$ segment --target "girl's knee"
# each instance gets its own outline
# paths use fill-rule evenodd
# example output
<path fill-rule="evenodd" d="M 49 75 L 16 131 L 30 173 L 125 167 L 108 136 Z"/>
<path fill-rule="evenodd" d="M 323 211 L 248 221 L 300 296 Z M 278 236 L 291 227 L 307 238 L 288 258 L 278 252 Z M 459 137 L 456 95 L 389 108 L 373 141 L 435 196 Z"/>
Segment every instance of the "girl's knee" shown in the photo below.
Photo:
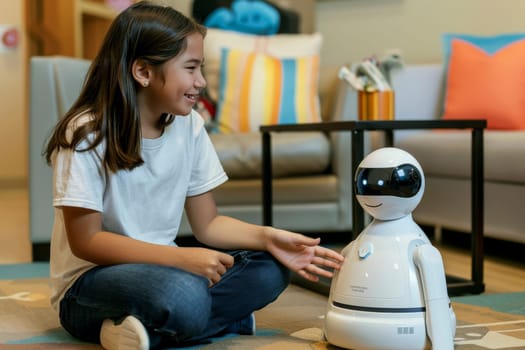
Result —
<path fill-rule="evenodd" d="M 289 269 L 280 263 L 272 256 L 268 253 L 259 252 L 256 256 L 251 257 L 258 262 L 258 268 L 261 273 L 253 274 L 256 276 L 250 277 L 253 283 L 257 290 L 261 291 L 263 294 L 268 295 L 271 300 L 276 299 L 289 284 L 291 275 Z"/>
<path fill-rule="evenodd" d="M 273 284 L 274 288 L 277 290 L 279 295 L 288 286 L 290 282 L 291 276 L 290 270 L 280 263 L 273 259 L 273 263 L 267 277 Z"/>
<path fill-rule="evenodd" d="M 211 316 L 211 297 L 205 280 L 198 283 L 183 283 L 186 285 L 173 288 L 166 286 L 163 288 L 155 288 L 149 295 L 143 306 L 143 312 L 146 313 L 146 318 L 150 320 L 148 326 L 161 333 L 174 336 L 179 339 L 193 336 L 204 331 Z"/>

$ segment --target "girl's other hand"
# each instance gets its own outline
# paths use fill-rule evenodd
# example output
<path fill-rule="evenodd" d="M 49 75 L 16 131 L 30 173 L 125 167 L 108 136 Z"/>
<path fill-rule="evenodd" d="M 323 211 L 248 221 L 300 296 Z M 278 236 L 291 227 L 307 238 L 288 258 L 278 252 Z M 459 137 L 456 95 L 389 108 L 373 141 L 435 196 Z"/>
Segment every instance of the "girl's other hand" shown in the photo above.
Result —
<path fill-rule="evenodd" d="M 228 269 L 232 267 L 234 263 L 234 258 L 230 255 L 211 249 L 196 247 L 181 247 L 179 252 L 184 254 L 183 265 L 180 267 L 192 273 L 208 278 L 210 287 L 219 282 L 222 276 Z"/>

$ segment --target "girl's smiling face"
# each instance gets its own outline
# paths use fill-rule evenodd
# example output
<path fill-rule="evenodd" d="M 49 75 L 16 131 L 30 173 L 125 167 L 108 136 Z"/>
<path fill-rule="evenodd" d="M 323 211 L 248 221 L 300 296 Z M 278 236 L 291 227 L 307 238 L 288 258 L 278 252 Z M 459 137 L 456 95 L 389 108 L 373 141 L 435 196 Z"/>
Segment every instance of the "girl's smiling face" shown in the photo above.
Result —
<path fill-rule="evenodd" d="M 164 63 L 158 70 L 149 70 L 148 86 L 140 89 L 139 94 L 142 94 L 143 98 L 139 98 L 139 104 L 141 112 L 141 119 L 148 115 L 147 119 L 157 120 L 161 114 L 166 113 L 177 115 L 188 115 L 196 102 L 202 90 L 207 85 L 202 73 L 203 55 L 203 36 L 199 33 L 193 33 L 186 38 L 187 46 L 180 54 Z"/>

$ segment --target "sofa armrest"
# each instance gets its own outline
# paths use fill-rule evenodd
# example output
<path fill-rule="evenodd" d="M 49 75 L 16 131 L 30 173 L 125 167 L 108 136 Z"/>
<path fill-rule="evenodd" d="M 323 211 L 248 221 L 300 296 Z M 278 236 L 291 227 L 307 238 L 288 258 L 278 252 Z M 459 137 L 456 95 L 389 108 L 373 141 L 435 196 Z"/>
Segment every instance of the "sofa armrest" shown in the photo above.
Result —
<path fill-rule="evenodd" d="M 90 62 L 86 60 L 59 56 L 36 56 L 31 58 L 30 65 L 29 126 L 29 208 L 30 238 L 32 243 L 46 243 L 50 242 L 53 221 L 52 192 L 52 170 L 46 163 L 42 156 L 42 151 L 49 134 L 59 118 L 68 110 L 78 96 L 87 71 L 89 67 Z"/>

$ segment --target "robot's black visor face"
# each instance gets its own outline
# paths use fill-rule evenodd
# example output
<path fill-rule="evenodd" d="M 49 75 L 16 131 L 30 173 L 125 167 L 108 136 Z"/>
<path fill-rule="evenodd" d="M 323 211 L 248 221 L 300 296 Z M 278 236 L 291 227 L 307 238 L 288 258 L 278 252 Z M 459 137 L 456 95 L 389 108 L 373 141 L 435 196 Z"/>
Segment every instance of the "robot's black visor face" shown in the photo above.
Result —
<path fill-rule="evenodd" d="M 356 193 L 359 195 L 387 195 L 406 198 L 416 195 L 419 191 L 422 185 L 422 178 L 418 169 L 414 166 L 410 164 L 403 164 L 396 167 L 384 168 L 358 168 L 356 178 Z"/>

